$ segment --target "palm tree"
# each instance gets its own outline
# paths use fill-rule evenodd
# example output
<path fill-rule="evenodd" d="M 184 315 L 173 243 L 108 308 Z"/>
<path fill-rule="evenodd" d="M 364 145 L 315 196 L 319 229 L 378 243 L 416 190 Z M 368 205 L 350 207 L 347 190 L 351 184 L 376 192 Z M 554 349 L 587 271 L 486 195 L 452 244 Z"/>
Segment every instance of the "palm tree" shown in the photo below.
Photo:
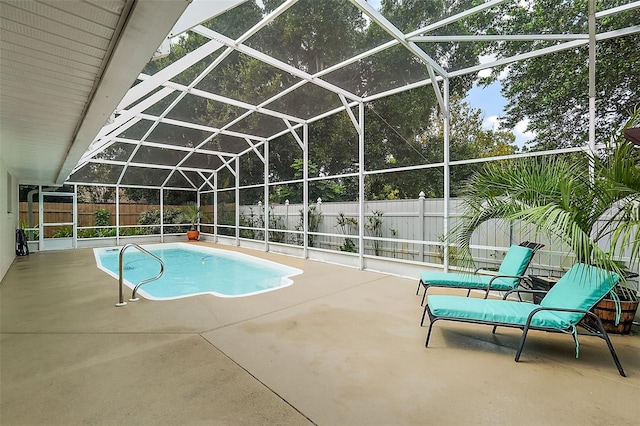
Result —
<path fill-rule="evenodd" d="M 637 264 L 640 259 L 640 149 L 621 135 L 613 138 L 603 150 L 594 155 L 584 152 L 563 156 L 527 158 L 488 163 L 466 183 L 462 219 L 452 232 L 453 240 L 460 245 L 463 261 L 469 263 L 471 258 L 469 246 L 472 233 L 483 223 L 492 219 L 500 219 L 534 226 L 536 232 L 567 245 L 575 255 L 577 261 L 595 265 L 621 273 L 623 269 L 617 260 L 630 248 L 630 266 Z M 640 122 L 640 109 L 632 115 L 624 129 Z"/>
<path fill-rule="evenodd" d="M 181 215 L 181 221 L 191 222 L 191 231 L 195 231 L 197 228 L 197 224 L 202 220 L 206 220 L 205 215 L 201 212 L 201 208 L 196 204 L 191 203 L 183 207 Z"/>

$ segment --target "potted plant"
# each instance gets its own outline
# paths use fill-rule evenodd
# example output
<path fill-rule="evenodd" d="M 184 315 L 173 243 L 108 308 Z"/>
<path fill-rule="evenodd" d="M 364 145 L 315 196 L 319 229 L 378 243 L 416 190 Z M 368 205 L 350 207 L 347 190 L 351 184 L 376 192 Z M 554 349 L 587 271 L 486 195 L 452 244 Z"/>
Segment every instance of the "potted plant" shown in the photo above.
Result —
<path fill-rule="evenodd" d="M 182 222 L 191 222 L 190 230 L 187 231 L 187 236 L 189 240 L 198 240 L 199 234 L 198 226 L 201 219 L 205 219 L 201 212 L 201 208 L 195 204 L 189 204 L 183 208 L 182 213 Z"/>
<path fill-rule="evenodd" d="M 463 217 L 452 233 L 454 240 L 458 243 L 463 261 L 468 264 L 471 260 L 469 247 L 471 235 L 483 223 L 492 219 L 501 219 L 509 222 L 518 221 L 526 225 L 533 225 L 536 232 L 569 247 L 577 262 L 591 264 L 614 271 L 623 277 L 615 292 L 622 298 L 628 298 L 637 307 L 637 298 L 635 292 L 625 287 L 625 279 L 628 275 L 618 261 L 626 253 L 629 257 L 629 266 L 637 268 L 640 257 L 640 237 L 637 229 L 640 224 L 640 151 L 631 140 L 625 140 L 621 134 L 613 137 L 606 147 L 595 155 L 584 152 L 562 156 L 528 158 L 488 163 L 466 183 Z M 629 128 L 640 121 L 640 109 L 632 115 L 625 128 Z M 632 322 L 635 309 L 630 317 Z"/>

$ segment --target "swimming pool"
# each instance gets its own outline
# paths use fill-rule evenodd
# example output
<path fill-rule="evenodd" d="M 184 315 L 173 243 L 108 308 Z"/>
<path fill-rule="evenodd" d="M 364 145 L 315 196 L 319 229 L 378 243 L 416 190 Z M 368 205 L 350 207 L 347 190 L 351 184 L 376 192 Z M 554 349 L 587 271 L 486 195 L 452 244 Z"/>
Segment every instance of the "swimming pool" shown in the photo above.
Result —
<path fill-rule="evenodd" d="M 239 297 L 253 295 L 285 287 L 293 283 L 290 277 L 302 273 L 302 270 L 240 253 L 184 243 L 169 243 L 142 246 L 147 250 L 162 259 L 165 264 L 165 271 L 161 278 L 141 286 L 138 293 L 151 300 L 167 300 L 203 294 L 211 294 L 221 297 Z M 123 254 L 124 283 L 132 289 L 139 282 L 157 274 L 160 269 L 159 263 L 154 259 L 132 247 Z M 94 248 L 94 254 L 98 268 L 118 279 L 119 259 L 120 247 Z"/>

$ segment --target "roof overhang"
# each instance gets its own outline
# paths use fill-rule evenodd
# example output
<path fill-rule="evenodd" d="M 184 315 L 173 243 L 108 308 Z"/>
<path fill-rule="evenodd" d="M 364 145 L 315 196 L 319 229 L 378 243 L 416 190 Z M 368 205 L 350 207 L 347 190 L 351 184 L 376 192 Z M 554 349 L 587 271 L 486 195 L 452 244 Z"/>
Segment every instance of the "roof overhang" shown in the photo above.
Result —
<path fill-rule="evenodd" d="M 95 24 L 95 9 L 87 9 L 79 0 L 67 3 L 78 3 L 72 13 L 58 9 L 55 2 L 43 5 L 46 10 L 34 9 L 20 9 L 9 4 L 3 6 L 1 18 L 11 20 L 13 31 L 3 29 L 2 70 L 0 81 L 1 92 L 0 137 L 2 144 L 0 155 L 11 173 L 22 183 L 54 185 L 62 184 L 98 132 L 107 121 L 121 99 L 189 4 L 190 0 L 162 2 L 161 8 L 155 0 L 124 0 L 121 6 L 111 8 L 108 13 L 119 14 L 115 28 Z M 77 46 L 64 43 L 64 37 L 39 36 L 31 30 L 34 17 L 43 25 L 59 26 L 60 15 L 69 20 L 65 29 L 74 30 L 74 26 L 89 25 L 85 30 L 89 36 L 95 27 L 109 35 L 108 45 L 94 67 L 89 70 L 79 70 L 76 65 L 92 55 L 79 51 Z M 85 91 L 74 78 L 79 75 L 88 83 Z M 41 66 L 34 66 L 30 60 L 36 61 Z M 57 84 L 66 77 L 66 84 Z"/>

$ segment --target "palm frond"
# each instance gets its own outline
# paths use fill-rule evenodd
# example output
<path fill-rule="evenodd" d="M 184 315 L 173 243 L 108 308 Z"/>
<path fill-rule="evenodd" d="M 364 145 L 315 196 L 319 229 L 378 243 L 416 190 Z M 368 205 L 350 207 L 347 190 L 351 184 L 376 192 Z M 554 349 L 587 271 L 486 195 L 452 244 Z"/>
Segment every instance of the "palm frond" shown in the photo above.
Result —
<path fill-rule="evenodd" d="M 568 245 L 578 261 L 595 264 L 606 269 L 620 272 L 620 266 L 614 259 L 630 251 L 631 264 L 637 264 L 640 260 L 640 150 L 629 142 L 617 137 L 613 145 L 597 156 L 578 153 L 563 156 L 528 158 L 488 163 L 468 181 L 464 189 L 463 214 L 461 220 L 453 230 L 451 240 L 459 245 L 463 261 L 468 265 L 472 264 L 470 244 L 473 233 L 485 222 L 494 219 L 533 225 L 538 233 Z M 601 248 L 599 244 L 607 237 L 612 242 L 608 250 Z M 630 121 L 640 122 L 640 108 Z"/>

